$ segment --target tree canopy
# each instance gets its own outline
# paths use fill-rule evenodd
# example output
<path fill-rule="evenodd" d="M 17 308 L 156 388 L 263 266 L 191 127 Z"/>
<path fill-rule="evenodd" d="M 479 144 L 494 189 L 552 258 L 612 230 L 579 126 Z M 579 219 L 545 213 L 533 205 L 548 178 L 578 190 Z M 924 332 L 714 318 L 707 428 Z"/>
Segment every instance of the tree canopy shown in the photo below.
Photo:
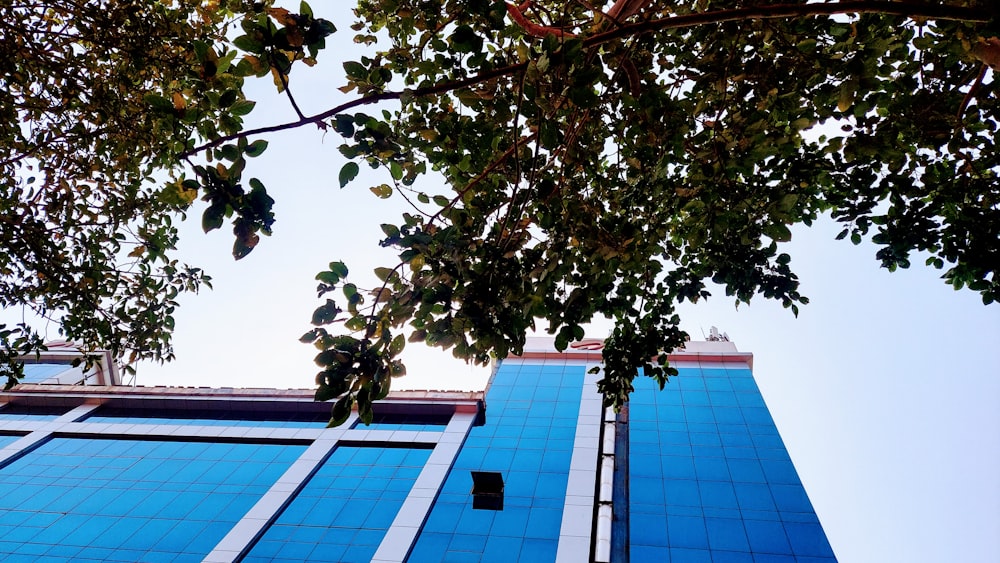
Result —
<path fill-rule="evenodd" d="M 383 224 L 383 246 L 398 250 L 398 260 L 375 270 L 379 286 L 359 289 L 339 260 L 317 275 L 320 304 L 303 339 L 318 348 L 317 400 L 336 399 L 331 423 L 343 422 L 355 402 L 363 420 L 405 367 L 398 358 L 406 342 L 425 342 L 478 364 L 522 350 L 528 330 L 547 330 L 561 349 L 583 336 L 583 326 L 596 316 L 614 319 L 615 328 L 605 344 L 602 389 L 609 406 L 626 401 L 633 378 L 642 373 L 664 383 L 672 373 L 665 354 L 685 341 L 675 309 L 680 302 L 706 299 L 712 281 L 739 303 L 762 294 L 795 312 L 806 302 L 783 246 L 795 225 L 828 214 L 843 225 L 839 238 L 880 244 L 876 259 L 888 270 L 909 267 L 913 256 L 942 271 L 946 283 L 980 293 L 986 305 L 1000 299 L 1000 203 L 996 69 L 1000 69 L 1000 8 L 990 0 L 801 2 L 730 0 L 588 2 L 583 0 L 507 2 L 486 0 L 360 0 L 350 32 L 369 54 L 337 65 L 323 49 L 335 26 L 303 4 L 293 10 L 262 2 L 120 0 L 106 3 L 28 2 L 2 8 L 3 154 L 0 301 L 60 321 L 64 336 L 133 360 L 170 358 L 171 315 L 179 292 L 198 290 L 208 276 L 171 258 L 177 236 L 171 218 L 197 210 L 207 231 L 231 224 L 237 260 L 251 251 L 274 224 L 270 197 L 259 179 L 245 177 L 273 131 L 319 125 L 343 136 L 339 184 L 348 186 L 364 164 L 383 171 L 384 183 L 369 187 L 378 198 L 403 197 L 412 210 Z M 301 64 L 335 66 L 353 100 L 307 116 L 294 100 L 294 69 Z M 295 110 L 297 120 L 254 129 L 244 128 L 242 117 L 254 110 L 243 84 L 267 76 Z M 39 347 L 38 329 L 27 323 L 0 331 L 9 355 Z"/>

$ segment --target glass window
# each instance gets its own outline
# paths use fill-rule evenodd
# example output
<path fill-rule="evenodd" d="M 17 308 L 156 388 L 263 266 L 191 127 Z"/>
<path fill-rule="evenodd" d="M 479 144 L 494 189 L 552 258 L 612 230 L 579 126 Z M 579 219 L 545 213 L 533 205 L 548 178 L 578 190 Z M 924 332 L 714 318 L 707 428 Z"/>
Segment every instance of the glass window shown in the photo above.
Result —
<path fill-rule="evenodd" d="M 321 428 L 329 422 L 329 412 L 307 412 L 297 411 L 289 412 L 207 409 L 133 409 L 109 407 L 103 406 L 86 418 L 86 422 L 95 422 L 129 424 L 172 424 L 214 426 L 306 427 Z"/>
<path fill-rule="evenodd" d="M 9 404 L 0 408 L 0 421 L 31 420 L 54 420 L 69 411 L 70 407 L 54 407 L 19 405 L 11 405 Z"/>
<path fill-rule="evenodd" d="M 472 428 L 408 560 L 412 562 L 443 561 L 507 562 L 512 561 L 554 561 L 560 527 L 585 370 L 583 366 L 550 365 L 509 361 L 500 365 L 486 398 L 486 425 Z M 473 510 L 471 471 L 501 472 L 505 483 L 503 511 Z"/>
<path fill-rule="evenodd" d="M 399 430 L 442 432 L 449 422 L 451 417 L 451 413 L 379 413 L 375 412 L 371 424 L 366 425 L 360 420 L 355 422 L 353 428 L 380 430 Z"/>
<path fill-rule="evenodd" d="M 244 562 L 282 561 L 369 562 L 431 453 L 430 449 L 346 446 L 336 448 L 252 548 Z M 383 471 L 377 474 L 371 471 L 377 467 Z"/>
<path fill-rule="evenodd" d="M 23 368 L 23 377 L 20 381 L 24 383 L 38 383 L 67 371 L 75 369 L 80 373 L 80 380 L 82 380 L 82 371 L 68 363 L 42 362 L 33 363 L 35 362 L 25 361 Z"/>
<path fill-rule="evenodd" d="M 752 562 L 756 553 L 761 557 L 793 555 L 818 558 L 831 552 L 749 369 L 703 369 L 704 387 L 692 382 L 699 377 L 699 369 L 681 368 L 681 385 L 660 391 L 651 380 L 638 377 L 634 383 L 636 389 L 629 402 L 629 546 L 634 560 L 667 560 L 662 550 L 669 550 L 670 561 Z M 792 529 L 799 536 L 791 542 Z"/>
<path fill-rule="evenodd" d="M 202 559 L 304 450 L 304 446 L 143 441 L 108 439 L 54 438 L 0 469 L 0 553 L 84 560 L 152 561 L 184 559 Z"/>

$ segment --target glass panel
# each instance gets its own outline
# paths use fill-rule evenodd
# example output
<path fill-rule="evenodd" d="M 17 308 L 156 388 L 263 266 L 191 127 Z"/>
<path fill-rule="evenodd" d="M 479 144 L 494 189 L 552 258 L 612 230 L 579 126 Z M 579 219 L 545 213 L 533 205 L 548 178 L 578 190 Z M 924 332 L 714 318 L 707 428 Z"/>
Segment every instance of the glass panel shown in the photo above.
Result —
<path fill-rule="evenodd" d="M 243 562 L 288 561 L 369 562 L 431 453 L 429 449 L 362 447 L 338 447 L 311 478 L 253 547 Z"/>
<path fill-rule="evenodd" d="M 0 435 L 0 448 L 6 447 L 7 445 L 11 444 L 23 436 L 17 435 Z"/>
<path fill-rule="evenodd" d="M 55 438 L 0 469 L 0 554 L 80 560 L 130 561 L 201 560 L 304 450 L 305 446 L 147 441 L 106 439 Z"/>
<path fill-rule="evenodd" d="M 215 426 L 244 426 L 322 428 L 329 422 L 329 412 L 289 412 L 285 413 L 270 411 L 187 409 L 134 409 L 102 407 L 84 420 L 88 422 L 97 422 L 127 424 L 169 424 Z"/>
<path fill-rule="evenodd" d="M 514 362 L 501 363 L 486 397 L 487 407 L 486 424 L 472 429 L 450 473 L 408 560 L 412 562 L 441 561 L 507 562 L 520 560 L 537 562 L 554 561 L 560 528 L 585 371 L 585 367 Z M 505 480 L 503 510 L 475 510 L 472 501 L 472 471 L 500 472 Z"/>
<path fill-rule="evenodd" d="M 67 363 L 35 363 L 25 362 L 23 369 L 24 376 L 20 381 L 24 383 L 37 383 L 60 374 L 66 371 L 73 369 L 73 366 Z M 80 378 L 82 381 L 82 371 L 80 371 Z"/>
<path fill-rule="evenodd" d="M 430 414 L 424 413 L 379 413 L 375 412 L 371 424 L 366 425 L 358 419 L 351 428 L 379 430 L 397 430 L 442 432 L 450 421 L 451 413 Z"/>
<path fill-rule="evenodd" d="M 637 378 L 629 405 L 630 547 L 633 558 L 639 553 L 665 560 L 664 550 L 669 550 L 670 561 L 753 561 L 753 553 L 761 557 L 801 556 L 822 557 L 816 561 L 833 561 L 832 552 L 749 370 L 681 368 L 677 386 L 668 385 L 661 393 L 648 378 Z"/>
<path fill-rule="evenodd" d="M 8 405 L 0 408 L 0 421 L 15 421 L 24 420 L 41 421 L 54 420 L 69 411 L 71 407 L 52 407 L 38 406 L 16 405 Z"/>

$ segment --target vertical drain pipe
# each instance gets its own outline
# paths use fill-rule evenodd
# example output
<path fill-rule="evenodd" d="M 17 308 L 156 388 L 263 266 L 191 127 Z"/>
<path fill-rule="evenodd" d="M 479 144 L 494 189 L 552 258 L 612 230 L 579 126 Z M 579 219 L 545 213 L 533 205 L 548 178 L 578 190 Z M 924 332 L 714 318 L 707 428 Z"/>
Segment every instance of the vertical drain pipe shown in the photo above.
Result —
<path fill-rule="evenodd" d="M 629 404 L 625 403 L 615 417 L 615 425 L 616 431 L 614 467 L 613 492 L 612 551 L 611 560 L 615 563 L 630 563 L 629 547 L 630 527 L 628 506 L 630 501 L 630 495 L 628 483 L 629 477 Z"/>
<path fill-rule="evenodd" d="M 598 509 L 595 538 L 594 557 L 595 563 L 610 563 L 612 550 L 613 505 L 614 499 L 615 461 L 616 427 L 616 416 L 613 410 L 605 408 L 602 437 L 601 458 L 598 476 L 599 480 L 598 497 Z"/>

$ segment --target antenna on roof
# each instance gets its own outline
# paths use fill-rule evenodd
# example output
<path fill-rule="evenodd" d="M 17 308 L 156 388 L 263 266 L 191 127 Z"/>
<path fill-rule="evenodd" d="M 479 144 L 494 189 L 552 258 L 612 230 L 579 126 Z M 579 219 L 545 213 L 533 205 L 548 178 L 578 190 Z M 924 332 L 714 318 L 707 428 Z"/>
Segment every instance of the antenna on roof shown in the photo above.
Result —
<path fill-rule="evenodd" d="M 716 342 L 728 342 L 729 338 L 727 333 L 720 333 L 716 326 L 711 326 L 710 329 L 710 333 L 706 340 Z"/>

